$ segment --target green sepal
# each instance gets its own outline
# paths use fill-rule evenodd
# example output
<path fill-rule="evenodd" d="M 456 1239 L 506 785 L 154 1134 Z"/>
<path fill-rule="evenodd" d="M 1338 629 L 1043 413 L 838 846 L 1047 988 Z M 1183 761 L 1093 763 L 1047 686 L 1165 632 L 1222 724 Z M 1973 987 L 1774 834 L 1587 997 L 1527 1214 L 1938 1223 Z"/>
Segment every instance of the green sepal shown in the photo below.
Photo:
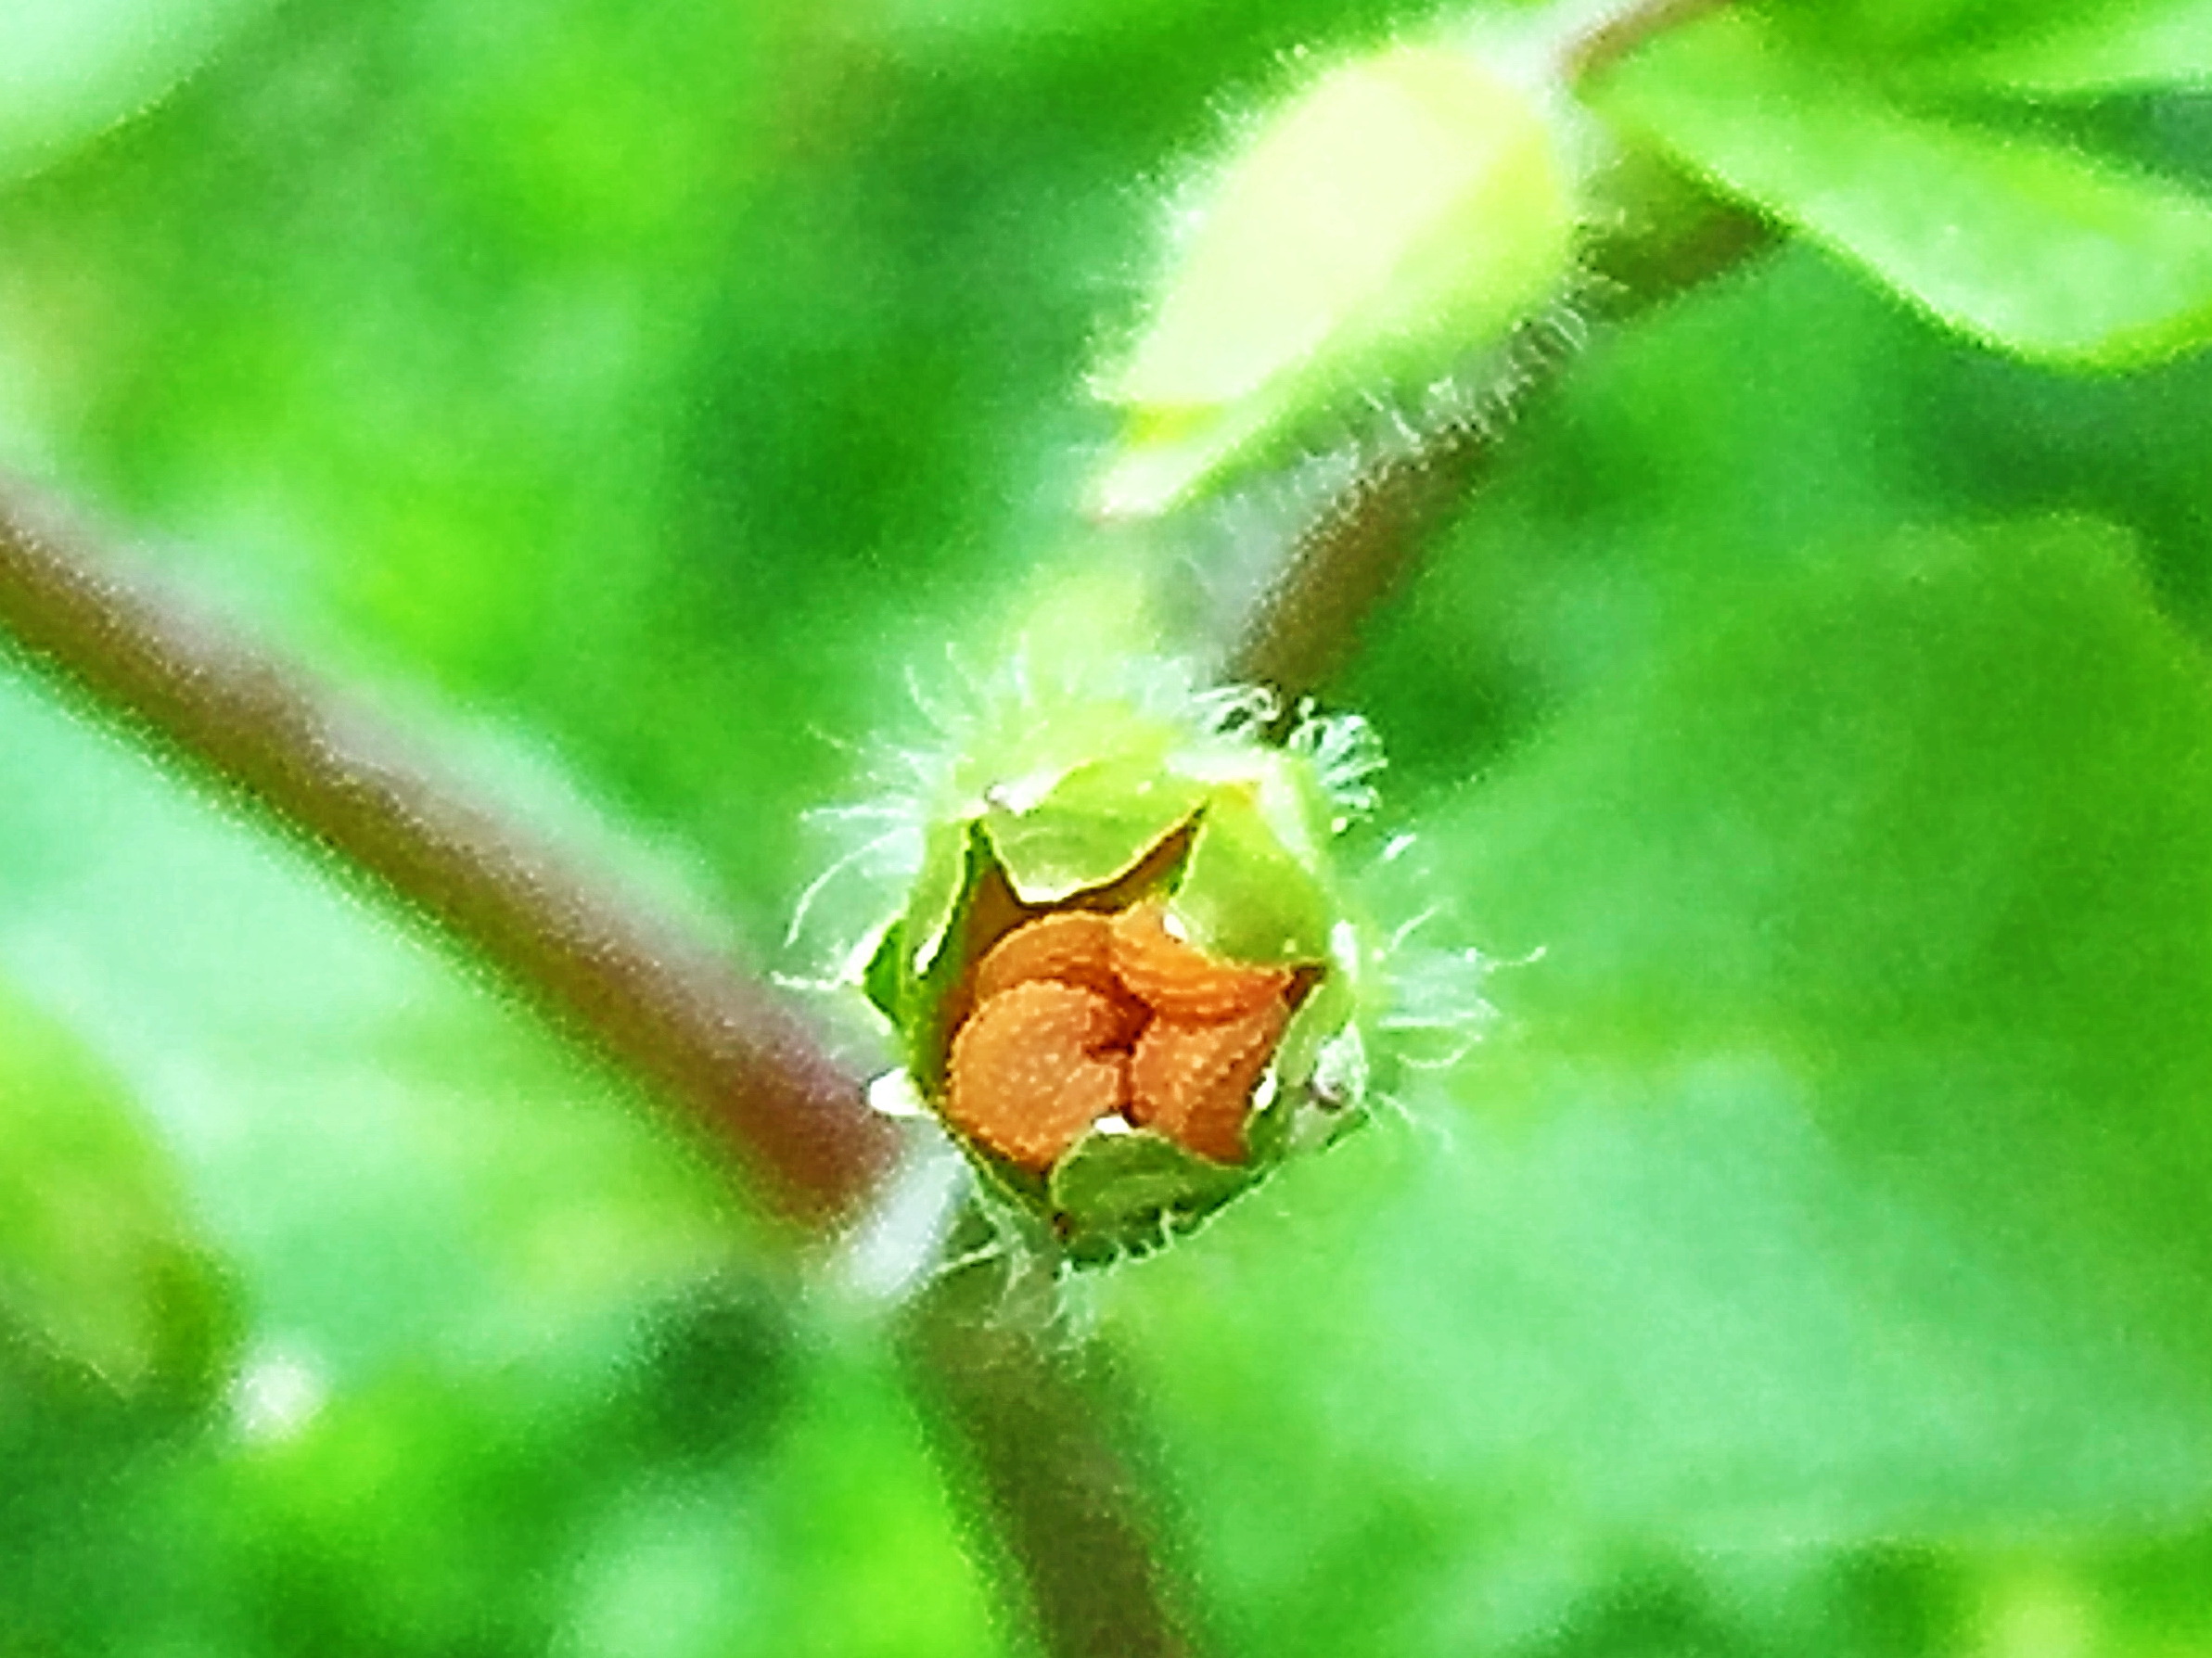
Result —
<path fill-rule="evenodd" d="M 986 1193 L 995 1201 L 1001 1209 L 1020 1216 L 1032 1232 L 1044 1226 L 1052 1206 L 1049 1177 L 1009 1163 L 971 1141 L 948 1123 L 947 1131 L 963 1149 Z"/>
<path fill-rule="evenodd" d="M 1089 1133 L 1053 1167 L 1048 1194 L 1069 1256 L 1080 1261 L 1097 1262 L 1157 1247 L 1176 1231 L 1188 1229 L 1248 1186 L 1256 1177 L 1256 1167 L 1223 1166 L 1194 1154 L 1155 1133 L 1138 1131 Z"/>
<path fill-rule="evenodd" d="M 1323 1045 L 1349 1027 L 1358 1011 L 1357 987 L 1343 963 L 1334 959 L 1293 1015 L 1277 1048 L 1273 1065 L 1280 1087 L 1301 1090 L 1314 1076 Z"/>
<path fill-rule="evenodd" d="M 1025 903 L 1055 904 L 1083 890 L 1106 886 L 1123 876 L 1197 812 L 1208 798 L 1204 784 L 1164 769 L 1157 755 L 1119 756 L 1076 768 L 1065 775 L 1043 798 L 1025 811 L 994 805 L 981 820 L 1011 885 Z"/>
<path fill-rule="evenodd" d="M 1199 826 L 1185 872 L 1170 903 L 1170 912 L 1193 944 L 1221 958 L 1263 964 L 1318 963 L 1326 961 L 1335 906 L 1307 862 L 1293 854 L 1262 812 L 1255 790 L 1224 787 L 1214 791 Z"/>
<path fill-rule="evenodd" d="M 926 834 L 922 864 L 914 882 L 901 928 L 905 969 L 911 974 L 924 958 L 933 959 L 967 885 L 970 830 L 967 820 L 958 819 L 934 823 Z"/>
<path fill-rule="evenodd" d="M 896 919 L 885 928 L 863 972 L 862 987 L 870 1003 L 897 1027 L 902 1027 L 906 997 L 910 980 L 907 958 L 903 950 L 905 929 L 903 922 Z"/>
<path fill-rule="evenodd" d="M 953 1003 L 979 951 L 978 939 L 1004 920 L 991 912 L 1015 910 L 1001 867 L 980 823 L 963 823 L 965 845 L 959 882 L 926 967 L 916 962 L 920 951 L 901 947 L 900 956 L 904 985 L 895 1020 L 906 1040 L 909 1069 L 925 1094 L 933 1100 L 942 1086 L 952 1027 L 959 1011 Z"/>

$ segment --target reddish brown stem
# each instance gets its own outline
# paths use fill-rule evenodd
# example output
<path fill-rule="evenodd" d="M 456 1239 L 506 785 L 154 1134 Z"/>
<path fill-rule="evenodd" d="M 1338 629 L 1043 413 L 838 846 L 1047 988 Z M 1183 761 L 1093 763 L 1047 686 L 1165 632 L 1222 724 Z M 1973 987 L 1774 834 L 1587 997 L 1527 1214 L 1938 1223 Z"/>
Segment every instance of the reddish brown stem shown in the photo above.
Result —
<path fill-rule="evenodd" d="M 857 1081 L 831 1061 L 780 1001 L 643 901 L 574 868 L 531 835 L 417 760 L 391 730 L 326 685 L 99 556 L 84 534 L 18 491 L 0 489 L 0 635 L 201 775 L 264 808 L 277 822 L 326 848 L 487 962 L 562 1025 L 649 1083 L 742 1162 L 774 1207 L 810 1225 L 828 1225 L 857 1207 L 889 1164 L 894 1145 L 886 1124 L 866 1110 Z"/>
<path fill-rule="evenodd" d="M 938 1455 L 972 1506 L 991 1516 L 998 1565 L 1016 1603 L 1025 1603 L 1040 1645 L 1049 1658 L 1190 1658 L 1203 1650 L 1193 1586 L 1167 1544 L 1176 1529 L 1165 1481 L 1144 1453 L 1145 1437 L 1103 1347 L 1055 1337 L 1036 1300 L 1052 1293 L 1003 1258 L 946 1272 L 916 1297 L 901 1321 L 901 1348 L 927 1412 Z M 972 1247 L 989 1236 L 971 1212 L 957 1242 Z"/>
<path fill-rule="evenodd" d="M 1625 6 L 1571 41 L 1561 57 L 1562 75 L 1571 84 L 1600 73 L 1656 36 L 1730 4 L 1732 0 L 1644 0 L 1640 4 Z"/>
<path fill-rule="evenodd" d="M 259 806 L 498 967 L 533 1001 L 633 1075 L 657 1085 L 688 1119 L 733 1152 L 786 1215 L 821 1229 L 848 1215 L 875 1191 L 895 1151 L 889 1127 L 864 1108 L 860 1089 L 774 998 L 638 899 L 587 876 L 413 758 L 392 732 L 300 667 L 284 662 L 102 557 L 82 530 L 0 487 L 0 638 L 207 779 Z M 922 1295 L 903 1316 L 904 1344 L 918 1388 L 936 1405 L 945 1454 L 977 1489 L 1046 1650 L 1057 1658 L 1165 1658 L 1188 1652 L 1178 1583 L 1157 1554 L 1157 1502 L 1127 1454 L 1126 1421 L 1091 1355 L 1065 1351 L 1042 1330 L 996 1321 L 973 1273 Z"/>
<path fill-rule="evenodd" d="M 1357 479 L 1308 526 L 1247 617 L 1222 665 L 1229 682 L 1268 685 L 1279 693 L 1286 709 L 1322 689 L 1355 650 L 1367 621 L 1407 581 L 1421 555 L 1495 466 L 1509 427 L 1486 424 L 1446 430 L 1410 454 L 1390 459 Z M 1738 265 L 1773 243 L 1772 227 L 1746 211 L 1693 198 L 1687 222 L 1643 227 L 1594 244 L 1586 255 L 1593 291 L 1584 309 L 1593 321 L 1620 321 Z M 1525 402 L 1544 391 L 1574 357 L 1555 350 L 1530 353 L 1517 402 Z"/>

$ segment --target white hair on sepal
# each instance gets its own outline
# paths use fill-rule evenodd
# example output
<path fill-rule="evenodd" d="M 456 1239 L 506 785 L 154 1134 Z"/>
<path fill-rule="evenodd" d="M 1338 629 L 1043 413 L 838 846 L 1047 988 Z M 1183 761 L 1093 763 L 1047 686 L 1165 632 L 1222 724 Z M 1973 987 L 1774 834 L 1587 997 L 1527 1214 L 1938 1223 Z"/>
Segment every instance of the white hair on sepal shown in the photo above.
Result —
<path fill-rule="evenodd" d="M 1278 462 L 1238 474 L 1224 486 L 1201 492 L 1158 521 L 1164 558 L 1208 633 L 1231 637 L 1295 565 L 1308 538 L 1322 530 L 1394 468 L 1419 464 L 1457 442 L 1494 443 L 1517 420 L 1531 390 L 1585 348 L 1592 333 L 1588 311 L 1614 284 L 1577 266 L 1553 299 L 1500 341 L 1477 349 L 1416 384 L 1372 383 L 1323 411 L 1283 438 Z"/>
<path fill-rule="evenodd" d="M 1369 721 L 1354 712 L 1320 712 L 1312 698 L 1303 698 L 1298 705 L 1297 721 L 1284 742 L 1287 751 L 1307 760 L 1336 810 L 1331 824 L 1332 833 L 1342 833 L 1353 823 L 1373 814 L 1380 801 L 1372 779 L 1387 766 L 1387 758 L 1379 737 Z"/>
<path fill-rule="evenodd" d="M 1241 740 L 1261 733 L 1281 715 L 1281 700 L 1270 687 L 1252 684 L 1231 684 L 1189 694 L 1190 708 L 1197 727 L 1208 734 Z"/>
<path fill-rule="evenodd" d="M 1387 1126 L 1425 1149 L 1422 1154 L 1449 1160 L 1457 1154 L 1460 1145 L 1458 1124 L 1452 1113 L 1417 1106 L 1403 1090 L 1395 1088 L 1376 1090 L 1370 1100 L 1369 1120 L 1379 1126 Z"/>
<path fill-rule="evenodd" d="M 1121 704 L 1139 715 L 1183 729 L 1193 746 L 1245 742 L 1274 718 L 1275 706 L 1268 693 L 1247 686 L 1201 690 L 1189 665 L 1155 657 L 1130 657 L 1106 665 L 1039 659 L 1019 641 L 991 670 L 979 670 L 949 645 L 940 665 L 908 664 L 903 676 L 910 710 L 906 740 L 839 741 L 837 747 L 853 757 L 857 799 L 808 810 L 800 822 L 824 848 L 817 872 L 796 899 L 786 929 L 784 982 L 799 988 L 820 989 L 855 985 L 888 920 L 901 912 L 925 857 L 930 825 L 978 810 L 993 790 L 1049 789 L 1059 774 L 1093 756 L 1051 740 L 1054 712 L 1087 705 Z M 1020 755 L 1028 768 L 1016 774 L 993 764 L 993 754 Z"/>
<path fill-rule="evenodd" d="M 903 909 L 904 896 L 923 866 L 927 827 L 938 811 L 949 775 L 950 757 L 965 738 L 975 718 L 965 682 L 943 696 L 910 663 L 904 676 L 909 702 L 922 727 L 918 741 L 893 742 L 880 735 L 863 743 L 840 742 L 837 747 L 853 758 L 857 799 L 810 809 L 800 816 L 801 828 L 820 848 L 817 872 L 801 889 L 791 909 L 783 941 L 786 968 L 774 976 L 778 982 L 803 990 L 845 991 L 856 984 L 887 924 Z"/>
<path fill-rule="evenodd" d="M 1374 1022 L 1397 1065 L 1412 1070 L 1438 1071 L 1454 1068 L 1494 1028 L 1501 1016 L 1487 994 L 1488 979 L 1498 963 L 1473 946 L 1431 946 L 1409 941 L 1393 950 L 1387 970 L 1387 1001 Z"/>
<path fill-rule="evenodd" d="M 918 866 L 921 858 L 920 825 L 891 805 L 825 810 L 805 814 L 801 821 L 835 825 L 841 839 L 848 826 L 875 827 L 877 833 L 846 847 L 804 887 L 794 905 L 783 942 L 786 951 L 799 951 L 814 932 L 818 914 L 834 914 L 839 884 L 849 883 L 862 888 L 861 903 L 871 908 L 877 894 Z M 829 953 L 840 959 L 858 947 L 862 937 L 836 921 L 830 928 L 838 936 Z"/>
<path fill-rule="evenodd" d="M 1502 958 L 1481 947 L 1448 896 L 1420 835 L 1402 831 L 1389 835 L 1362 874 L 1369 921 L 1362 927 L 1359 1027 L 1366 1036 L 1372 1078 L 1368 1101 L 1382 1113 L 1425 1129 L 1441 1129 L 1448 1116 L 1415 1108 L 1409 1096 L 1428 1091 L 1417 1079 L 1457 1071 L 1494 1032 L 1504 1017 L 1490 994 L 1494 975 L 1541 960 L 1541 948 L 1517 958 Z"/>

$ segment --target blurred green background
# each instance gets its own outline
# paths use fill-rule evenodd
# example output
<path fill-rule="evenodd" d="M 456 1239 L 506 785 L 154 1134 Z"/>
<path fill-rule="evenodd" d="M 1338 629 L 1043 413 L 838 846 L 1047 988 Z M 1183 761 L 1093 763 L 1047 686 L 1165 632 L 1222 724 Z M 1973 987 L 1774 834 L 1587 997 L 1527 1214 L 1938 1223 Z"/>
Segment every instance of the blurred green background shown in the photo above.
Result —
<path fill-rule="evenodd" d="M 1502 959 L 1497 1034 L 1377 1129 L 1285 1175 L 1187 1244 L 1097 1288 L 1098 1324 L 1135 1384 L 1221 1647 L 1247 1653 L 2186 1654 L 2212 1650 L 2212 361 L 2093 381 L 2023 368 L 1946 338 L 1819 252 L 1789 248 L 1598 342 L 1519 427 L 1502 475 L 1386 617 L 1338 688 L 1390 747 L 1383 828 L 1420 834 L 1418 899 Z M 1407 9 L 1306 0 L 111 0 L 14 2 L 0 54 L 0 461 L 121 529 L 176 582 L 339 674 L 497 797 L 767 961 L 820 854 L 799 814 L 858 787 L 853 746 L 913 729 L 905 677 L 994 628 L 1039 563 L 1085 555 L 1070 505 L 1107 432 L 1080 379 L 1133 321 L 1175 182 L 1284 77 L 1290 49 L 1379 38 Z M 0 666 L 0 1654 L 1022 1652 L 867 1305 L 799 1282 L 696 1153 L 468 966 L 7 664 Z M 2212 98 L 2169 93 L 2066 112 L 2149 165 L 2212 184 Z"/>

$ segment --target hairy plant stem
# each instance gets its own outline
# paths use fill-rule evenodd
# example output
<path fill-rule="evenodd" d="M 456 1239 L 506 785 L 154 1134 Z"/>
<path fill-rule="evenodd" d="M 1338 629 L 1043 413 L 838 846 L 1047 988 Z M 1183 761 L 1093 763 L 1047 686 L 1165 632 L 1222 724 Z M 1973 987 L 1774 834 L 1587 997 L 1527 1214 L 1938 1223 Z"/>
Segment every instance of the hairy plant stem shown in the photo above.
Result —
<path fill-rule="evenodd" d="M 1278 693 L 1287 712 L 1320 689 L 1352 653 L 1367 619 L 1400 589 L 1425 548 L 1493 468 L 1508 433 L 1503 422 L 1448 427 L 1408 453 L 1393 455 L 1358 477 L 1311 519 L 1244 619 L 1220 666 L 1225 681 L 1267 685 Z M 1635 222 L 1596 239 L 1584 257 L 1592 282 L 1580 310 L 1595 321 L 1620 321 L 1732 268 L 1772 242 L 1771 227 L 1749 213 L 1705 199 L 1676 181 L 1667 210 L 1634 210 Z M 1732 0 L 1632 0 L 1562 43 L 1557 60 L 1562 81 L 1575 86 L 1600 73 L 1658 34 L 1730 4 Z M 1517 409 L 1561 375 L 1573 354 L 1546 349 L 1526 353 L 1512 400 Z"/>
<path fill-rule="evenodd" d="M 1367 620 L 1400 589 L 1437 534 L 1461 511 L 1497 463 L 1511 428 L 1494 423 L 1450 427 L 1408 453 L 1394 456 L 1354 479 L 1309 523 L 1245 619 L 1221 669 L 1226 682 L 1269 685 L 1288 710 L 1322 688 L 1352 654 Z M 1592 249 L 1593 297 L 1586 308 L 1595 320 L 1617 322 L 1735 266 L 1772 243 L 1772 230 L 1761 220 L 1735 210 L 1708 206 L 1689 227 L 1670 226 L 1664 237 L 1640 234 Z M 1532 355 L 1515 400 L 1522 403 L 1547 389 L 1572 360 L 1571 354 L 1554 351 Z"/>
<path fill-rule="evenodd" d="M 1103 1346 L 1054 1333 L 1051 1284 L 1002 1256 L 946 1271 L 916 1296 L 901 1316 L 901 1347 L 917 1390 L 927 1400 L 937 1452 L 973 1509 L 992 1517 L 1002 1575 L 1011 1579 L 1049 1658 L 1183 1658 L 1200 1649 L 1189 1580 L 1174 1570 L 1165 1495 L 1169 1486 L 1141 1454 L 1144 1436 Z M 971 1212 L 953 1245 L 973 1247 L 988 1236 L 988 1228 Z"/>
<path fill-rule="evenodd" d="M 690 1123 L 733 1154 L 774 1205 L 803 1225 L 827 1231 L 872 1197 L 896 1152 L 888 1125 L 864 1107 L 861 1086 L 769 992 L 638 898 L 575 868 L 413 756 L 398 735 L 300 665 L 285 661 L 104 557 L 84 532 L 19 488 L 0 487 L 0 641 L 181 764 L 327 852 L 495 967 L 551 1017 L 666 1097 Z M 957 1275 L 918 1299 L 901 1318 L 901 1344 L 916 1390 L 938 1406 L 940 1450 L 955 1478 L 972 1483 L 1050 1653 L 1172 1655 L 1187 1650 L 1168 1610 L 1174 1599 L 1146 1520 L 1159 1511 L 1124 1451 L 1126 1421 L 1095 1358 L 1061 1346 L 1043 1327 L 988 1317 L 997 1294 L 973 1275 Z"/>
<path fill-rule="evenodd" d="M 656 1089 L 743 1166 L 772 1206 L 805 1223 L 826 1225 L 860 1205 L 891 1161 L 893 1140 L 848 1077 L 779 1000 L 637 898 L 578 869 L 416 758 L 398 734 L 333 688 L 99 555 L 83 533 L 18 489 L 0 490 L 0 635 L 166 753 L 337 857 L 494 967 L 556 1021 Z"/>

